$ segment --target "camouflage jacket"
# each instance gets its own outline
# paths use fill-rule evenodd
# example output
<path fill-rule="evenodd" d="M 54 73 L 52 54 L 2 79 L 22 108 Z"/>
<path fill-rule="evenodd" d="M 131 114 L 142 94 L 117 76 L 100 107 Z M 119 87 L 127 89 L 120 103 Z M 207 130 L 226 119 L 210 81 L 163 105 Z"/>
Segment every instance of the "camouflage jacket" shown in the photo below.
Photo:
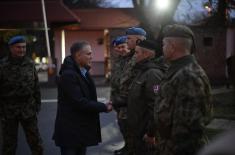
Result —
<path fill-rule="evenodd" d="M 166 70 L 166 68 L 164 64 L 157 64 L 152 60 L 154 59 L 149 59 L 140 62 L 135 65 L 133 69 L 136 74 L 136 76 L 130 86 L 128 97 L 128 110 L 127 108 L 128 114 L 128 127 L 132 132 L 133 135 L 139 137 L 143 137 L 145 133 L 154 136 L 154 131 L 151 124 L 154 118 L 154 102 L 156 97 L 160 82 Z"/>
<path fill-rule="evenodd" d="M 114 107 L 121 107 L 126 106 L 127 100 L 128 89 L 131 82 L 131 79 L 133 79 L 132 74 L 132 70 L 135 63 L 134 52 L 135 51 L 132 51 L 129 53 L 125 56 L 124 55 L 120 61 L 120 74 L 116 75 L 118 78 L 116 93 L 115 98 L 114 96 L 113 101 Z M 125 100 L 121 100 L 123 99 L 124 96 Z"/>
<path fill-rule="evenodd" d="M 155 107 L 155 118 L 157 126 L 160 136 L 160 154 L 165 155 L 191 155 L 195 154 L 198 150 L 206 141 L 206 137 L 204 132 L 206 123 L 207 123 L 209 118 L 212 106 L 211 105 L 211 93 L 209 81 L 205 73 L 202 68 L 198 64 L 193 56 L 189 55 L 181 58 L 172 62 L 168 71 L 162 81 L 160 87 L 159 94 L 156 100 Z"/>
<path fill-rule="evenodd" d="M 129 88 L 136 74 L 133 70 L 134 65 L 135 67 L 136 62 L 134 52 L 134 50 L 132 50 L 124 60 L 125 62 L 120 79 L 119 90 L 119 96 L 116 97 L 114 101 L 116 102 L 119 107 L 127 106 L 127 101 Z"/>
<path fill-rule="evenodd" d="M 8 57 L 1 60 L 0 67 L 0 103 L 1 115 L 6 118 L 11 118 L 19 116 L 25 118 L 31 117 L 37 113 L 40 110 L 41 100 L 38 78 L 35 67 L 33 61 L 26 57 L 20 60 L 18 60 Z"/>
<path fill-rule="evenodd" d="M 124 57 L 120 56 L 117 56 L 112 63 L 113 65 L 112 64 L 111 75 L 111 81 L 110 79 L 111 91 L 110 98 L 113 102 L 114 97 L 117 95 L 119 95 L 120 80 L 123 69 L 123 61 Z"/>

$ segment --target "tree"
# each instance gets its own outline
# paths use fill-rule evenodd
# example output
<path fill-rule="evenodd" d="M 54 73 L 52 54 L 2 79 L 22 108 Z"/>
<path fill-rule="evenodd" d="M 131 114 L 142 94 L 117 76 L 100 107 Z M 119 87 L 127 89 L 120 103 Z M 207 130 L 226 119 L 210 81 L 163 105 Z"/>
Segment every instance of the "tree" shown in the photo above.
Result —
<path fill-rule="evenodd" d="M 170 3 L 169 7 L 166 11 L 162 12 L 162 10 L 157 9 L 154 3 L 161 0 L 132 0 L 135 9 L 139 19 L 141 22 L 141 26 L 145 28 L 151 34 L 155 34 L 150 37 L 156 38 L 161 28 L 168 24 L 176 22 L 177 23 L 192 25 L 199 25 L 206 24 L 212 26 L 225 26 L 228 21 L 228 16 L 227 12 L 229 5 L 234 6 L 235 4 L 235 0 L 208 0 L 207 2 L 202 0 L 173 0 L 169 1 Z M 177 14 L 178 16 L 181 19 L 177 19 Z M 187 5 L 189 7 L 183 7 Z"/>
<path fill-rule="evenodd" d="M 168 24 L 172 23 L 174 14 L 177 7 L 180 1 L 180 0 L 169 1 L 171 2 L 170 7 L 167 9 L 168 10 L 163 12 L 157 9 L 155 4 L 156 2 L 156 0 L 147 0 L 149 1 L 143 0 L 132 0 L 136 13 L 141 23 L 140 23 L 142 27 L 143 27 L 147 30 L 148 34 L 152 34 L 149 37 L 153 39 L 158 37 L 161 28 Z"/>
<path fill-rule="evenodd" d="M 227 22 L 227 14 L 226 14 L 228 7 L 227 9 L 228 4 L 228 0 L 209 0 L 210 5 L 216 7 L 212 9 L 214 9 L 214 11 L 213 15 L 209 18 L 208 18 L 206 22 L 207 22 L 208 25 L 223 26 L 225 26 Z"/>

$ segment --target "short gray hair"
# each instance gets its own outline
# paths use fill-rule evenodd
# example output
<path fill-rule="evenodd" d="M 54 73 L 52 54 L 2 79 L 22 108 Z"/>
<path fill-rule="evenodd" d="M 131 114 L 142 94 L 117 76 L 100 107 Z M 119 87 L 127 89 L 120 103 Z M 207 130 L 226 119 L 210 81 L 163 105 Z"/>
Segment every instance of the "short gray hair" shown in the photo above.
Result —
<path fill-rule="evenodd" d="M 85 47 L 83 46 L 90 45 L 89 42 L 85 41 L 81 41 L 73 43 L 72 47 L 71 45 L 70 51 L 72 56 L 77 52 L 78 52 L 82 49 Z"/>
<path fill-rule="evenodd" d="M 171 41 L 181 45 L 182 46 L 187 50 L 191 51 L 193 44 L 193 40 L 188 38 L 176 37 L 168 37 Z"/>

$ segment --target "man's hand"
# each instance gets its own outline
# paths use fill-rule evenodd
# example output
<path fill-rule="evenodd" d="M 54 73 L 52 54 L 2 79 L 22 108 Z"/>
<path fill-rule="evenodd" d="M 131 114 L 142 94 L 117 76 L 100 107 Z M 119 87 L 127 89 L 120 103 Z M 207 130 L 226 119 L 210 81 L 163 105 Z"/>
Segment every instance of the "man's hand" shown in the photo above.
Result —
<path fill-rule="evenodd" d="M 107 112 L 111 112 L 113 108 L 112 103 L 110 100 L 107 104 L 106 102 Z"/>
<path fill-rule="evenodd" d="M 156 141 L 155 137 L 151 137 L 146 134 L 145 134 L 143 138 L 143 140 L 147 143 L 149 147 L 154 147 L 156 145 Z"/>
<path fill-rule="evenodd" d="M 39 103 L 36 108 L 36 112 L 38 115 L 41 109 L 41 105 Z"/>

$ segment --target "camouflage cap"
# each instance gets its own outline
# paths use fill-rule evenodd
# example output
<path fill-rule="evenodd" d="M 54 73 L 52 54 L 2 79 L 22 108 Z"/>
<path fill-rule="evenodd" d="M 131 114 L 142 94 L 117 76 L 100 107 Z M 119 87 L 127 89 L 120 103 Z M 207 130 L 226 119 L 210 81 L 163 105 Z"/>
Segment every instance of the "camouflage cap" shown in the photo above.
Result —
<path fill-rule="evenodd" d="M 167 25 L 163 30 L 163 37 L 179 37 L 192 39 L 194 38 L 194 34 L 190 28 L 184 25 L 176 24 L 172 24 L 174 25 Z"/>
<path fill-rule="evenodd" d="M 137 40 L 136 45 L 137 43 L 137 46 L 151 50 L 153 50 L 157 55 L 161 55 L 161 48 L 160 44 L 159 44 L 156 42 L 152 40 L 147 40 L 149 39 L 145 40 Z"/>
<path fill-rule="evenodd" d="M 188 27 L 184 25 L 176 24 L 172 24 L 174 25 L 167 25 L 163 30 L 163 38 L 168 37 L 176 37 L 185 38 L 192 39 L 193 43 L 192 48 L 192 54 L 195 50 L 195 37 L 193 31 Z"/>
<path fill-rule="evenodd" d="M 137 46 L 145 48 L 151 50 L 155 50 L 156 49 L 156 45 L 153 41 L 149 40 L 137 40 L 136 42 Z"/>

